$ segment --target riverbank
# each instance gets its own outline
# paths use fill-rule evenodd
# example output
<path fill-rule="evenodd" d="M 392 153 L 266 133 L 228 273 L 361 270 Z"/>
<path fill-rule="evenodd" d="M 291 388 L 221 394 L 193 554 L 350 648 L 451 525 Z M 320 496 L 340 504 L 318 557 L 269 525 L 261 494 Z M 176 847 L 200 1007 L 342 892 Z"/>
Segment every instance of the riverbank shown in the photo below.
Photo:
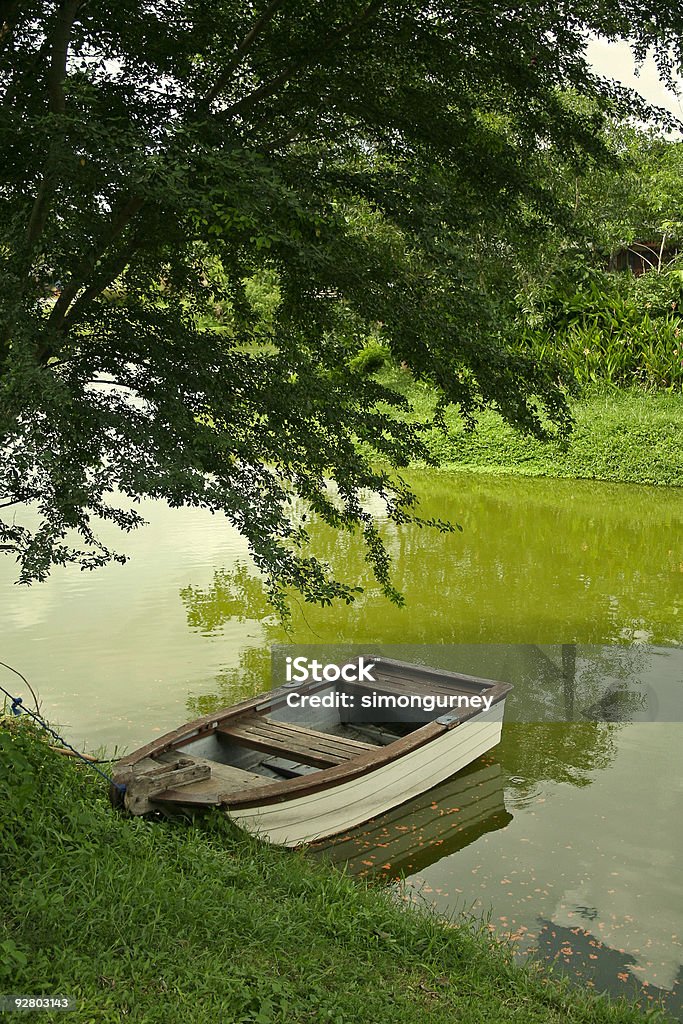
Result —
<path fill-rule="evenodd" d="M 474 433 L 466 433 L 456 411 L 451 409 L 446 412 L 447 433 L 431 430 L 426 438 L 429 448 L 444 469 L 484 473 L 583 479 L 665 486 L 683 486 L 683 394 L 595 388 L 570 403 L 576 424 L 568 442 L 543 443 L 520 433 L 509 426 L 492 409 L 482 412 Z M 384 369 L 378 376 L 383 383 L 408 395 L 418 420 L 426 420 L 434 406 L 433 392 L 425 386 L 409 384 L 401 370 Z"/>
<path fill-rule="evenodd" d="M 69 995 L 79 1004 L 71 1024 L 113 1023 L 129 1017 L 144 1024 L 230 1021 L 260 1024 L 330 1021 L 336 1024 L 443 1024 L 457 1020 L 463 1024 L 551 1024 L 570 1020 L 577 1024 L 642 1024 L 644 1018 L 634 1006 L 612 1004 L 535 969 L 515 965 L 507 949 L 465 926 L 448 926 L 430 914 L 402 906 L 381 889 L 364 885 L 304 857 L 259 844 L 216 815 L 194 824 L 121 818 L 107 804 L 106 786 L 81 765 L 57 755 L 24 723 L 0 719 L 0 869 L 4 883 L 0 941 L 0 992 L 27 995 Z M 57 1013 L 43 1012 L 40 1020 L 61 1020 Z"/>

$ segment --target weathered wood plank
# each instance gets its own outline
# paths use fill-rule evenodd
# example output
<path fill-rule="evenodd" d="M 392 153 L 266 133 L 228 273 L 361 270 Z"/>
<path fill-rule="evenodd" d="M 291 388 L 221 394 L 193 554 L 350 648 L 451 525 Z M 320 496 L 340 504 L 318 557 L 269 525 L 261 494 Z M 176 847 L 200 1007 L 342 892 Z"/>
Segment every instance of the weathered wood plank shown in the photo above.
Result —
<path fill-rule="evenodd" d="M 232 726 L 220 729 L 221 733 L 251 748 L 268 754 L 287 755 L 293 759 L 322 768 L 335 766 L 350 759 L 347 755 L 340 756 L 325 752 L 312 750 L 301 744 L 297 744 L 290 738 L 286 738 L 260 733 L 256 730 L 241 728 L 236 724 Z"/>
<path fill-rule="evenodd" d="M 398 695 L 421 695 L 448 696 L 461 694 L 469 696 L 487 692 L 479 687 L 462 683 L 458 680 L 454 680 L 452 684 L 444 683 L 439 681 L 425 680 L 417 678 L 411 679 L 402 678 L 388 673 L 381 673 L 373 683 L 362 681 L 350 684 L 351 689 L 360 689 Z"/>
<path fill-rule="evenodd" d="M 223 735 L 266 753 L 278 755 L 285 754 L 300 762 L 323 768 L 335 766 L 374 749 L 373 745 L 345 738 L 340 738 L 288 723 L 277 722 L 264 716 L 250 715 L 249 717 L 219 726 L 218 731 Z"/>
<path fill-rule="evenodd" d="M 217 787 L 224 791 L 228 787 L 240 792 L 248 788 L 261 787 L 268 784 L 269 779 L 265 776 L 228 764 L 190 754 L 183 756 L 187 762 L 210 767 L 211 773 L 210 786 L 203 782 L 194 784 L 192 788 L 193 792 Z M 159 761 L 172 761 L 176 755 L 171 751 L 158 756 Z"/>
<path fill-rule="evenodd" d="M 293 725 L 289 723 L 281 723 L 255 716 L 245 721 L 236 723 L 241 734 L 271 738 L 284 742 L 288 742 L 300 749 L 312 749 L 336 755 L 351 757 L 371 749 L 373 745 L 343 737 L 338 737 Z"/>
<path fill-rule="evenodd" d="M 376 744 L 369 743 L 351 738 L 328 734 L 287 722 L 288 723 L 275 723 L 282 726 L 295 735 L 300 735 L 305 738 L 312 738 L 312 742 L 321 744 L 323 749 L 328 744 L 332 750 L 348 749 L 351 755 L 372 749 Z M 275 724 L 272 719 L 267 719 L 268 723 Z"/>
<path fill-rule="evenodd" d="M 140 772 L 133 769 L 130 774 L 120 779 L 126 784 L 125 807 L 133 813 L 144 813 L 152 808 L 150 802 L 157 794 L 170 788 L 179 789 L 210 778 L 211 772 L 210 765 L 190 763 L 186 764 L 163 765 Z"/>

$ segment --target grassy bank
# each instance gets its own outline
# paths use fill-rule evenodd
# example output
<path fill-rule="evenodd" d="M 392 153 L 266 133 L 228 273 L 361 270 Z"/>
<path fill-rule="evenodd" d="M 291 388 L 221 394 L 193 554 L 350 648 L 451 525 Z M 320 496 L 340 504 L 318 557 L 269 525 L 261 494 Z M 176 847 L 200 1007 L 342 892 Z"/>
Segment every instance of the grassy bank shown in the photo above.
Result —
<path fill-rule="evenodd" d="M 3 911 L 0 927 L 0 993 L 74 995 L 79 1006 L 68 1022 L 215 1022 L 299 1022 L 437 1024 L 591 1022 L 638 1022 L 644 1019 L 634 1007 L 612 1004 L 513 963 L 507 950 L 464 927 L 448 927 L 430 915 L 400 906 L 381 890 L 365 886 L 297 855 L 259 845 L 215 815 L 197 824 L 121 819 L 110 808 L 102 785 L 80 766 L 50 751 L 25 724 L 1 720 L 0 725 L 0 869 L 3 882 Z M 66 1019 L 48 1011 L 39 1020 Z"/>
<path fill-rule="evenodd" d="M 551 442 L 547 444 L 525 436 L 506 425 L 498 414 L 489 410 L 483 413 L 475 433 L 465 433 L 456 411 L 450 409 L 446 415 L 448 433 L 431 431 L 428 438 L 429 448 L 439 459 L 443 468 L 489 473 L 590 479 L 667 486 L 683 486 L 683 394 L 604 389 L 590 391 L 571 403 L 576 425 L 567 443 Z M 408 394 L 418 419 L 426 419 L 433 407 L 433 396 L 430 389 L 417 385 L 406 386 L 406 375 L 393 368 L 382 372 L 380 380 Z"/>

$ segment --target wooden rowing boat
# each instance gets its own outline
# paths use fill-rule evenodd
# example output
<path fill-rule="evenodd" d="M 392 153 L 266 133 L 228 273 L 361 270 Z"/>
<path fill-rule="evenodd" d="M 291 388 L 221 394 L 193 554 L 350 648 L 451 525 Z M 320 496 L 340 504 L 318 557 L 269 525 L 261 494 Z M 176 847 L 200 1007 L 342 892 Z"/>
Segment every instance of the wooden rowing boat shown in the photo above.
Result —
<path fill-rule="evenodd" d="M 135 815 L 158 809 L 195 809 L 220 806 L 239 826 L 273 843 L 293 847 L 338 834 L 415 797 L 455 774 L 499 742 L 509 684 L 375 657 L 373 682 L 313 682 L 280 688 L 193 721 L 147 744 L 118 762 L 113 780 L 126 791 L 116 790 L 117 801 Z M 338 705 L 341 692 L 381 699 L 472 701 L 470 706 L 455 707 L 444 714 L 437 707 L 431 720 L 420 722 L 377 721 L 361 722 Z M 292 694 L 326 705 L 306 710 L 306 724 L 302 724 L 302 711 L 292 707 Z"/>

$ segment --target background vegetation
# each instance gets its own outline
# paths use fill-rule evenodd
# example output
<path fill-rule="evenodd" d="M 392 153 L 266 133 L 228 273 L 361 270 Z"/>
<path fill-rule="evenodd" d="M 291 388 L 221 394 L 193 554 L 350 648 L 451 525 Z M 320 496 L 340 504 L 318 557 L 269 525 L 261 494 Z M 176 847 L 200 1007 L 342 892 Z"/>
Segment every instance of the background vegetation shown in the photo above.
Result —
<path fill-rule="evenodd" d="M 424 436 L 429 453 L 442 467 L 501 473 L 585 478 L 673 486 L 683 485 L 683 255 L 679 254 L 683 233 L 679 196 L 683 178 L 683 144 L 613 120 L 603 129 L 603 140 L 615 163 L 583 173 L 550 153 L 546 156 L 542 171 L 547 189 L 563 201 L 569 215 L 530 248 L 502 251 L 499 260 L 478 268 L 498 291 L 501 318 L 519 350 L 540 360 L 554 359 L 574 417 L 572 434 L 545 442 L 510 427 L 494 408 L 479 410 L 476 431 L 470 431 L 456 406 L 444 408 L 442 430 L 429 426 L 438 408 L 435 389 L 413 379 L 408 364 L 399 365 L 371 338 L 355 363 L 407 398 L 411 407 L 410 420 L 428 426 Z M 638 276 L 614 265 L 630 251 L 642 254 L 645 241 L 646 272 Z M 569 93 L 562 100 L 571 106 L 582 103 Z"/>
<path fill-rule="evenodd" d="M 551 187 L 568 200 L 573 191 L 574 201 L 568 230 L 555 229 L 543 242 L 535 256 L 526 266 L 517 263 L 515 277 L 521 284 L 513 303 L 521 342 L 540 358 L 553 351 L 581 385 L 604 382 L 626 388 L 637 387 L 681 392 L 683 385 L 683 322 L 680 315 L 683 296 L 683 258 L 678 253 L 683 241 L 683 222 L 679 200 L 683 174 L 683 143 L 614 121 L 604 131 L 605 142 L 619 163 L 584 174 L 571 174 L 567 166 L 548 158 L 545 169 Z M 645 272 L 640 277 L 614 266 L 629 253 L 644 253 Z"/>

